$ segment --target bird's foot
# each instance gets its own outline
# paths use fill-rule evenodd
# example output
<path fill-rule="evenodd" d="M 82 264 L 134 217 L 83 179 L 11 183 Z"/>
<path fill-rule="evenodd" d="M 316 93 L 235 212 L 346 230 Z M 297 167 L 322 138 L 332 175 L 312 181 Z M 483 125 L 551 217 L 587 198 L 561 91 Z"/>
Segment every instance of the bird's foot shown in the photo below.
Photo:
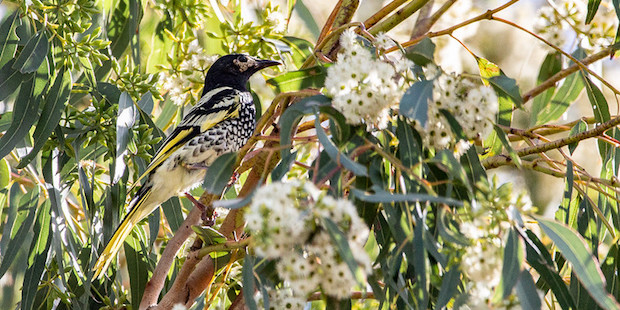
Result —
<path fill-rule="evenodd" d="M 239 175 L 239 173 L 235 171 L 232 175 L 229 181 L 226 186 L 226 188 L 229 188 L 234 185 L 234 184 L 237 180 Z"/>
<path fill-rule="evenodd" d="M 193 203 L 195 207 L 201 210 L 201 218 L 203 221 L 204 225 L 209 226 L 213 226 L 218 215 L 214 208 L 211 206 L 207 206 L 202 203 L 194 198 L 190 193 L 185 193 L 186 197 Z"/>

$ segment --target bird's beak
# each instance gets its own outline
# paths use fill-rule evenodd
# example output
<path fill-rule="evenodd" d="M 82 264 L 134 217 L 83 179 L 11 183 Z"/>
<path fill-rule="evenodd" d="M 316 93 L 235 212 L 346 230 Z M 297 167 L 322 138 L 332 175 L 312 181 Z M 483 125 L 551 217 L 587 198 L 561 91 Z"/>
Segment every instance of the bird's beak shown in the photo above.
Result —
<path fill-rule="evenodd" d="M 272 60 L 256 59 L 256 69 L 259 70 L 269 67 L 279 65 L 283 64 L 281 62 Z"/>

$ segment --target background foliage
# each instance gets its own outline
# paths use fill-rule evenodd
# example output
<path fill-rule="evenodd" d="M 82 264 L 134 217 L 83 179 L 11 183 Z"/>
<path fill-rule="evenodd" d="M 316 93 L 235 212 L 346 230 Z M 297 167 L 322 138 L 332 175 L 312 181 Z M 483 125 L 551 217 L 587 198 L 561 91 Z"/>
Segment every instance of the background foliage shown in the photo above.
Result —
<path fill-rule="evenodd" d="M 329 5 L 329 15 L 313 17 L 303 0 L 251 5 L 237 1 L 37 0 L 2 3 L 4 15 L 0 24 L 0 190 L 0 246 L 1 308 L 42 309 L 145 308 L 151 304 L 166 309 L 178 304 L 196 309 L 277 306 L 293 297 L 315 308 L 417 308 L 619 309 L 620 263 L 618 199 L 618 118 L 612 105 L 619 92 L 602 74 L 604 60 L 616 55 L 619 1 L 550 1 L 538 14 L 540 21 L 533 27 L 504 18 L 519 2 L 396 0 L 380 5 L 344 0 Z M 222 156 L 209 172 L 202 189 L 192 191 L 206 204 L 221 207 L 216 223 L 201 222 L 201 215 L 185 198 L 172 198 L 133 231 L 115 268 L 111 268 L 103 281 L 93 281 L 91 267 L 125 211 L 135 177 L 143 171 L 165 134 L 199 98 L 204 74 L 217 55 L 239 52 L 282 61 L 287 65 L 250 80 L 260 117 L 255 137 L 237 154 Z M 282 260 L 260 251 L 262 231 L 244 231 L 244 211 L 251 218 L 250 198 L 270 200 L 258 186 L 294 180 L 317 186 L 291 202 L 303 207 L 340 202 L 353 204 L 368 234 L 361 245 L 371 261 L 367 269 L 360 261 L 359 250 L 350 238 L 355 216 L 340 222 L 320 212 L 310 220 L 309 244 L 317 235 L 329 236 L 338 261 L 351 273 L 351 294 L 337 294 L 323 285 L 302 296 L 277 297 L 277 291 L 291 295 L 291 282 L 281 271 Z M 342 109 L 339 90 L 333 90 L 337 65 L 346 61 L 347 46 L 369 52 L 368 63 L 388 63 L 395 68 L 376 85 L 393 84 L 396 100 L 359 122 L 350 117 L 360 109 Z M 531 209 L 527 197 L 492 175 L 509 167 L 512 174 L 530 172 L 563 180 L 562 201 L 543 217 L 544 206 Z M 506 44 L 502 58 L 476 55 L 494 31 L 505 37 L 522 32 L 547 54 L 540 63 L 516 58 L 522 46 Z M 497 115 L 474 120 L 487 131 L 466 129 L 462 117 L 477 107 L 471 94 L 474 87 L 497 99 Z M 455 98 L 445 92 L 449 74 L 465 90 Z M 588 138 L 597 141 L 585 160 L 577 160 Z M 537 73 L 517 79 L 515 63 Z M 587 102 L 590 111 L 571 117 L 581 101 Z M 311 257 L 311 251 L 298 244 L 293 250 Z M 456 59 L 467 58 L 471 66 L 454 65 Z M 545 191 L 554 191 L 547 181 L 536 184 Z M 235 185 L 226 186 L 234 170 L 238 175 Z M 371 83 L 369 77 L 358 84 L 360 92 Z M 338 38 L 350 28 L 350 43 Z M 437 134 L 445 134 L 448 140 L 431 140 Z M 590 164 L 600 162 L 600 172 Z"/>

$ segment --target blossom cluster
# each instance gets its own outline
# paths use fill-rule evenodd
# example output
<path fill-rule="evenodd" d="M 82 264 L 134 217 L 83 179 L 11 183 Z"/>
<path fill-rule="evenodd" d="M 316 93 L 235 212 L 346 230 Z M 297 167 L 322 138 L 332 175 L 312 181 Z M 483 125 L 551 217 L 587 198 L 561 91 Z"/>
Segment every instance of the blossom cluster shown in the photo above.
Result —
<path fill-rule="evenodd" d="M 397 104 L 406 90 L 404 80 L 398 76 L 404 73 L 412 66 L 412 62 L 402 57 L 395 60 L 388 59 L 384 54 L 378 57 L 362 44 L 357 35 L 351 28 L 343 32 L 340 38 L 341 51 L 338 55 L 335 63 L 328 68 L 325 82 L 326 92 L 333 100 L 333 106 L 346 117 L 347 123 L 355 125 L 364 124 L 368 126 L 375 125 L 380 128 L 386 126 L 389 114 L 389 108 Z M 380 47 L 386 47 L 390 40 L 383 34 L 378 39 L 376 44 Z"/>
<path fill-rule="evenodd" d="M 433 102 L 428 105 L 428 119 L 424 128 L 417 122 L 416 126 L 419 131 L 424 133 L 424 142 L 427 147 L 442 149 L 453 146 L 457 147 L 466 142 L 457 140 L 447 120 L 439 110 L 444 109 L 449 111 L 455 118 L 462 128 L 465 135 L 468 139 L 484 138 L 492 132 L 492 125 L 499 108 L 497 96 L 491 87 L 477 84 L 461 75 L 451 74 L 443 74 L 432 64 L 426 71 L 426 75 L 431 78 L 435 77 L 433 85 Z"/>
<path fill-rule="evenodd" d="M 198 95 L 205 75 L 207 70 L 217 59 L 218 55 L 206 55 L 200 46 L 198 41 L 194 40 L 187 47 L 184 59 L 180 63 L 176 70 L 171 69 L 160 76 L 160 83 L 162 92 L 167 92 L 168 96 L 174 104 L 182 106 L 189 102 L 192 95 L 193 97 L 192 89 Z M 193 98 L 195 102 L 198 98 Z"/>
<path fill-rule="evenodd" d="M 342 258 L 324 224 L 326 218 L 334 222 L 347 238 L 348 243 L 355 260 L 363 271 L 370 270 L 370 259 L 363 248 L 369 233 L 368 227 L 358 215 L 355 206 L 347 199 L 339 199 L 326 195 L 312 184 L 293 181 L 285 183 L 278 182 L 267 185 L 258 189 L 245 215 L 248 229 L 252 232 L 256 254 L 264 258 L 276 260 L 276 269 L 279 276 L 295 297 L 305 298 L 320 286 L 325 294 L 339 298 L 347 297 L 356 283 L 355 278 L 346 262 Z M 270 306 L 279 300 L 287 300 L 291 298 L 276 298 L 270 301 Z"/>
<path fill-rule="evenodd" d="M 510 230 L 515 220 L 513 214 L 529 211 L 529 204 L 525 195 L 514 197 L 511 184 L 507 183 L 500 186 L 496 185 L 497 180 L 493 179 L 492 185 L 478 183 L 476 198 L 457 215 L 460 221 L 460 230 L 472 243 L 464 249 L 461 261 L 461 269 L 469 280 L 468 291 L 469 298 L 468 304 L 471 309 L 495 309 L 503 308 L 508 309 L 521 309 L 515 295 L 509 296 L 506 300 L 498 301 L 492 300 L 501 278 L 503 262 L 503 248 L 507 234 Z"/>
<path fill-rule="evenodd" d="M 587 11 L 587 2 L 578 0 L 560 1 L 549 1 L 549 5 L 541 8 L 538 12 L 538 19 L 535 26 L 535 31 L 540 34 L 551 43 L 561 48 L 569 39 L 574 38 L 580 45 L 586 49 L 592 49 L 596 47 L 602 47 L 613 43 L 616 30 L 618 26 L 618 21 L 611 1 L 601 1 L 600 5 L 596 14 L 591 22 L 586 25 L 585 23 Z"/>

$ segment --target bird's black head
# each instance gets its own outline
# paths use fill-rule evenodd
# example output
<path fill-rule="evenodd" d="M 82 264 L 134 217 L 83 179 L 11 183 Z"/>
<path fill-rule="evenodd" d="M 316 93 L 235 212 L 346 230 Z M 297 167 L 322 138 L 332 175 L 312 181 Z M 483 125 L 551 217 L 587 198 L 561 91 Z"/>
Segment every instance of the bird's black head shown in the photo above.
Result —
<path fill-rule="evenodd" d="M 281 64 L 280 62 L 276 61 L 259 59 L 248 55 L 240 54 L 229 54 L 221 57 L 215 61 L 208 71 L 205 80 L 203 95 L 211 89 L 218 87 L 225 86 L 236 88 L 244 89 L 251 75 L 264 68 Z"/>

